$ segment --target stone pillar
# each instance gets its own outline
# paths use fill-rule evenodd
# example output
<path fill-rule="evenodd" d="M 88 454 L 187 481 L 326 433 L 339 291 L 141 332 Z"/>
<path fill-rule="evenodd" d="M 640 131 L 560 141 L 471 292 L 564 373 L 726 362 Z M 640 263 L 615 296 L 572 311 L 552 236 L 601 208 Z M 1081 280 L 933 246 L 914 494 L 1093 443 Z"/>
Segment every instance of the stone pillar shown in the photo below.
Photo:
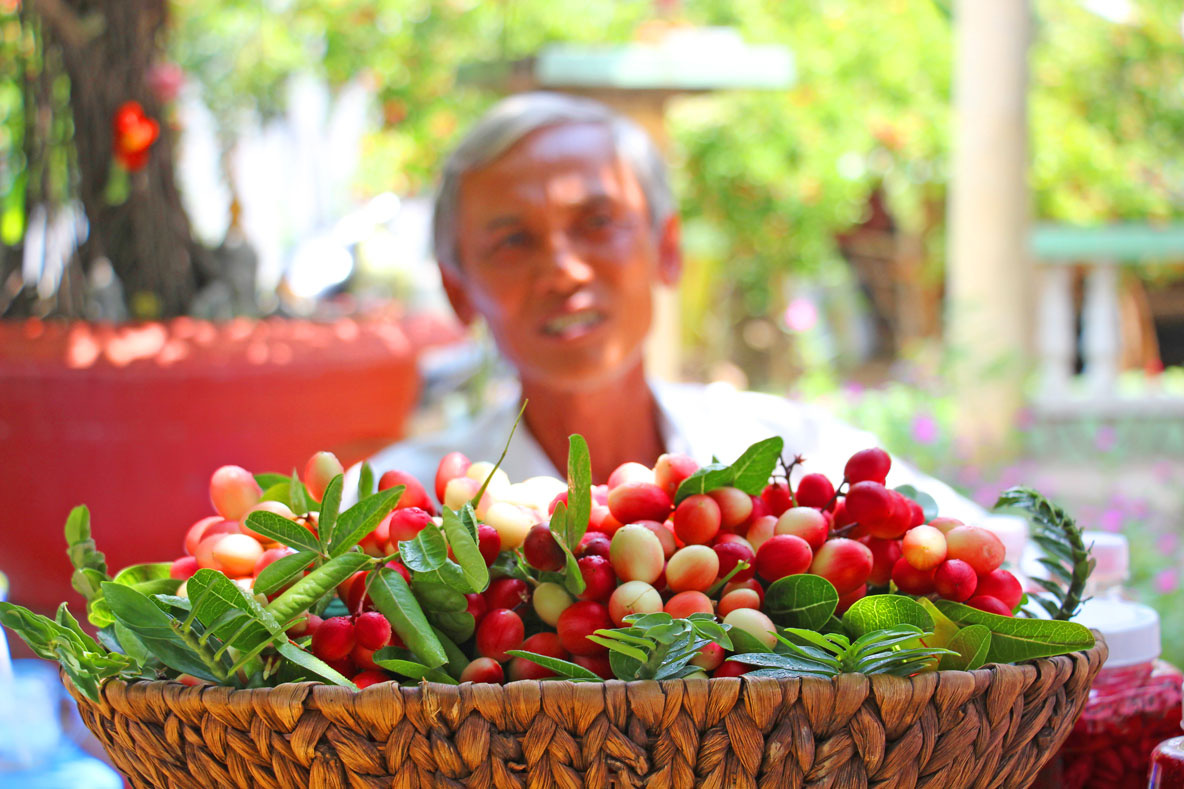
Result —
<path fill-rule="evenodd" d="M 1029 364 L 1033 322 L 1032 261 L 1028 251 L 1029 203 L 1027 184 L 1027 119 L 1028 53 L 1032 24 L 1029 0 L 956 0 L 955 11 L 954 135 L 948 223 L 946 342 L 956 360 L 954 374 L 960 411 L 959 434 L 980 447 L 1003 444 L 1014 432 L 1015 417 L 1022 404 L 1023 383 Z"/>

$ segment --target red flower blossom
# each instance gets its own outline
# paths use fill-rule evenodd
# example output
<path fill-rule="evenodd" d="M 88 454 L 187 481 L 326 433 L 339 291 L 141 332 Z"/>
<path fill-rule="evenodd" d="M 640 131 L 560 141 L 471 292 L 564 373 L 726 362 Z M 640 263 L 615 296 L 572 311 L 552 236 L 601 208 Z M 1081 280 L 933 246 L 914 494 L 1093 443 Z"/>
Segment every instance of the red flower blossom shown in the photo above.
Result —
<path fill-rule="evenodd" d="M 133 100 L 121 104 L 114 117 L 114 156 L 128 171 L 137 171 L 146 166 L 148 159 L 148 151 L 159 135 L 159 125 L 157 121 L 146 116 L 141 105 Z"/>

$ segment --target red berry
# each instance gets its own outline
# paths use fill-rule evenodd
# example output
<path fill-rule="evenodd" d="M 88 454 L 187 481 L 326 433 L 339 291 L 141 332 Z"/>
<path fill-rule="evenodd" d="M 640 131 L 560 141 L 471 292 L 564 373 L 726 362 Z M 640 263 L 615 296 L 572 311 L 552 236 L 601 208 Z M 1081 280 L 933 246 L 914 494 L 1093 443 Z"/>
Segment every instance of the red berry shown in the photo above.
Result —
<path fill-rule="evenodd" d="M 902 556 L 894 565 L 891 578 L 898 588 L 905 593 L 915 595 L 925 595 L 934 591 L 934 578 L 935 570 L 918 570 L 908 563 L 906 559 Z"/>
<path fill-rule="evenodd" d="M 1023 590 L 1021 584 L 1011 572 L 1001 569 L 997 569 L 978 578 L 978 584 L 975 594 L 991 596 L 999 600 L 1012 612 L 1019 605 L 1023 597 Z"/>
<path fill-rule="evenodd" d="M 613 679 L 614 675 L 607 655 L 573 655 L 571 661 L 591 671 L 604 679 Z"/>
<path fill-rule="evenodd" d="M 398 509 L 411 508 L 420 508 L 434 515 L 435 507 L 424 487 L 418 480 L 407 472 L 392 470 L 384 473 L 380 478 L 378 484 L 378 490 L 383 491 L 401 484 L 405 488 L 396 505 Z"/>
<path fill-rule="evenodd" d="M 608 536 L 600 532 L 587 532 L 577 546 L 576 553 L 577 557 L 589 556 L 601 556 L 605 558 L 609 557 L 611 542 Z"/>
<path fill-rule="evenodd" d="M 579 601 L 570 606 L 560 614 L 557 626 L 558 634 L 565 649 L 574 655 L 594 656 L 607 654 L 607 648 L 588 640 L 587 636 L 592 635 L 597 629 L 612 629 L 613 625 L 606 606 L 594 601 Z"/>
<path fill-rule="evenodd" d="M 360 644 L 356 644 L 351 652 L 350 658 L 356 669 L 367 670 L 382 670 L 380 666 L 374 662 L 373 657 L 376 649 L 367 649 Z"/>
<path fill-rule="evenodd" d="M 358 644 L 370 650 L 375 650 L 385 647 L 389 641 L 392 629 L 390 623 L 384 615 L 375 611 L 359 614 L 354 620 L 355 636 Z"/>
<path fill-rule="evenodd" d="M 719 557 L 719 577 L 724 577 L 741 561 L 748 562 L 749 568 L 733 575 L 732 580 L 742 581 L 752 578 L 755 573 L 755 555 L 749 544 L 731 541 L 714 545 L 713 549 Z"/>
<path fill-rule="evenodd" d="M 505 678 L 502 666 L 497 661 L 487 657 L 479 657 L 470 662 L 462 671 L 460 681 L 465 682 L 501 684 Z"/>
<path fill-rule="evenodd" d="M 752 671 L 754 667 L 745 664 L 730 660 L 726 660 L 715 669 L 711 676 L 716 678 L 737 677 Z"/>
<path fill-rule="evenodd" d="M 933 578 L 933 584 L 935 589 L 943 598 L 957 602 L 965 601 L 975 594 L 979 582 L 973 568 L 966 562 L 956 559 L 950 559 L 943 562 L 936 568 Z"/>
<path fill-rule="evenodd" d="M 391 681 L 390 677 L 382 670 L 365 670 L 355 675 L 352 680 L 359 689 L 363 689 L 373 685 Z"/>
<path fill-rule="evenodd" d="M 170 567 L 170 572 L 169 577 L 173 579 L 186 580 L 196 573 L 199 568 L 196 558 L 189 556 L 184 556 L 175 560 Z"/>
<path fill-rule="evenodd" d="M 530 594 L 529 588 L 525 581 L 516 578 L 504 577 L 493 580 L 483 594 L 489 610 L 504 608 L 511 610 L 529 600 Z"/>
<path fill-rule="evenodd" d="M 862 481 L 851 485 L 845 499 L 845 506 L 846 512 L 853 522 L 857 522 L 861 524 L 872 524 L 884 521 L 892 515 L 894 502 L 889 492 L 881 483 L 873 481 Z"/>
<path fill-rule="evenodd" d="M 440 460 L 434 482 L 435 493 L 438 501 L 443 502 L 445 497 L 445 489 L 449 481 L 455 478 L 464 476 L 471 464 L 468 458 L 461 453 L 453 451 L 447 454 Z"/>
<path fill-rule="evenodd" d="M 607 601 L 616 585 L 616 578 L 609 560 L 601 556 L 585 556 L 576 561 L 585 584 L 585 590 L 578 596 L 582 600 Z"/>
<path fill-rule="evenodd" d="M 813 559 L 813 553 L 808 543 L 799 537 L 792 535 L 775 535 L 764 542 L 756 553 L 755 562 L 756 572 L 764 579 L 771 582 L 785 576 L 806 572 Z"/>
<path fill-rule="evenodd" d="M 676 536 L 686 544 L 707 544 L 719 532 L 721 525 L 721 510 L 716 500 L 706 494 L 695 494 L 684 499 L 675 509 L 672 519 Z"/>
<path fill-rule="evenodd" d="M 865 481 L 874 481 L 883 484 L 891 467 L 891 459 L 887 452 L 878 448 L 860 450 L 847 461 L 844 470 L 844 476 L 847 481 L 852 484 Z"/>
<path fill-rule="evenodd" d="M 872 553 L 873 559 L 873 567 L 868 582 L 875 586 L 885 586 L 889 583 L 895 563 L 903 555 L 900 540 L 885 540 L 867 536 L 860 539 L 869 549 Z"/>
<path fill-rule="evenodd" d="M 501 539 L 499 534 L 496 529 L 491 526 L 484 524 L 478 524 L 478 547 L 483 559 L 488 567 L 493 564 L 501 550 Z"/>
<path fill-rule="evenodd" d="M 996 598 L 988 595 L 976 595 L 966 601 L 966 605 L 976 608 L 985 612 L 1009 617 L 1013 616 L 1012 611 L 1003 602 Z"/>
<path fill-rule="evenodd" d="M 771 483 L 764 488 L 761 495 L 771 515 L 779 517 L 785 510 L 793 506 L 791 495 L 787 484 L 782 482 Z"/>
<path fill-rule="evenodd" d="M 520 648 L 523 641 L 525 629 L 521 618 L 511 610 L 500 608 L 489 611 L 476 629 L 476 646 L 481 655 L 502 662 L 508 659 L 507 650 Z"/>
<path fill-rule="evenodd" d="M 817 473 L 804 475 L 799 482 L 796 494 L 796 500 L 797 506 L 812 507 L 821 509 L 834 510 L 834 488 L 832 483 L 825 475 Z"/>
<path fill-rule="evenodd" d="M 484 597 L 479 593 L 464 594 L 467 601 L 466 611 L 474 617 L 475 623 L 479 624 L 481 620 L 489 609 L 488 605 Z"/>
<path fill-rule="evenodd" d="M 912 517 L 909 499 L 896 491 L 888 491 L 891 507 L 891 511 L 888 517 L 880 521 L 861 522 L 869 535 L 882 539 L 894 539 L 902 536 L 909 530 Z"/>
<path fill-rule="evenodd" d="M 347 658 L 353 649 L 355 642 L 355 628 L 349 617 L 333 617 L 323 621 L 313 634 L 311 646 L 313 654 L 325 661 L 341 660 Z"/>
<path fill-rule="evenodd" d="M 563 568 L 566 562 L 565 554 L 547 525 L 539 523 L 532 527 L 526 535 L 522 548 L 524 557 L 529 564 L 536 569 L 546 572 L 554 572 Z"/>

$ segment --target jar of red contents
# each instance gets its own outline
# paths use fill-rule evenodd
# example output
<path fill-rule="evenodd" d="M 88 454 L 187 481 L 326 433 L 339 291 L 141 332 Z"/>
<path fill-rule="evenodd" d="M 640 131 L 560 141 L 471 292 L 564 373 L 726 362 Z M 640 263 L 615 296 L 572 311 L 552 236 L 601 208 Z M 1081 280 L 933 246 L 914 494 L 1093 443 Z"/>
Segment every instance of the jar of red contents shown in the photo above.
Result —
<path fill-rule="evenodd" d="M 1148 789 L 1179 789 L 1184 786 L 1184 736 L 1177 736 L 1159 744 L 1153 753 Z"/>
<path fill-rule="evenodd" d="M 1112 565 L 1114 583 L 1095 584 L 1091 591 L 1098 596 L 1086 602 L 1074 620 L 1102 633 L 1109 648 L 1109 657 L 1093 683 L 1085 709 L 1059 753 L 1042 772 L 1034 786 L 1061 789 L 1146 789 L 1152 752 L 1161 741 L 1179 732 L 1183 676 L 1177 668 L 1159 660 L 1160 648 L 1159 616 L 1153 609 L 1126 599 L 1120 584 L 1126 573 L 1126 541 L 1109 539 L 1093 545 L 1101 566 Z M 1103 571 L 1103 582 L 1112 575 Z"/>

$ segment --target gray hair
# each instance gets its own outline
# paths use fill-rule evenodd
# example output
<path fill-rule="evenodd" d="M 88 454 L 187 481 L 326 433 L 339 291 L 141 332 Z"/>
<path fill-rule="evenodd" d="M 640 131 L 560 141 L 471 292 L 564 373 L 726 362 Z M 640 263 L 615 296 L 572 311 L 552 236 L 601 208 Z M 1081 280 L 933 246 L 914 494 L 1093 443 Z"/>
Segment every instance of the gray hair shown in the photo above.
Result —
<path fill-rule="evenodd" d="M 664 160 L 651 139 L 636 123 L 614 112 L 602 103 L 592 100 L 553 92 L 532 92 L 510 96 L 497 103 L 475 124 L 445 162 L 440 186 L 435 199 L 432 228 L 435 256 L 441 264 L 459 268 L 457 234 L 460 182 L 466 173 L 489 164 L 530 133 L 549 126 L 589 123 L 602 124 L 609 128 L 617 152 L 632 170 L 646 198 L 651 225 L 657 233 L 667 218 L 674 213 L 674 204 Z"/>

